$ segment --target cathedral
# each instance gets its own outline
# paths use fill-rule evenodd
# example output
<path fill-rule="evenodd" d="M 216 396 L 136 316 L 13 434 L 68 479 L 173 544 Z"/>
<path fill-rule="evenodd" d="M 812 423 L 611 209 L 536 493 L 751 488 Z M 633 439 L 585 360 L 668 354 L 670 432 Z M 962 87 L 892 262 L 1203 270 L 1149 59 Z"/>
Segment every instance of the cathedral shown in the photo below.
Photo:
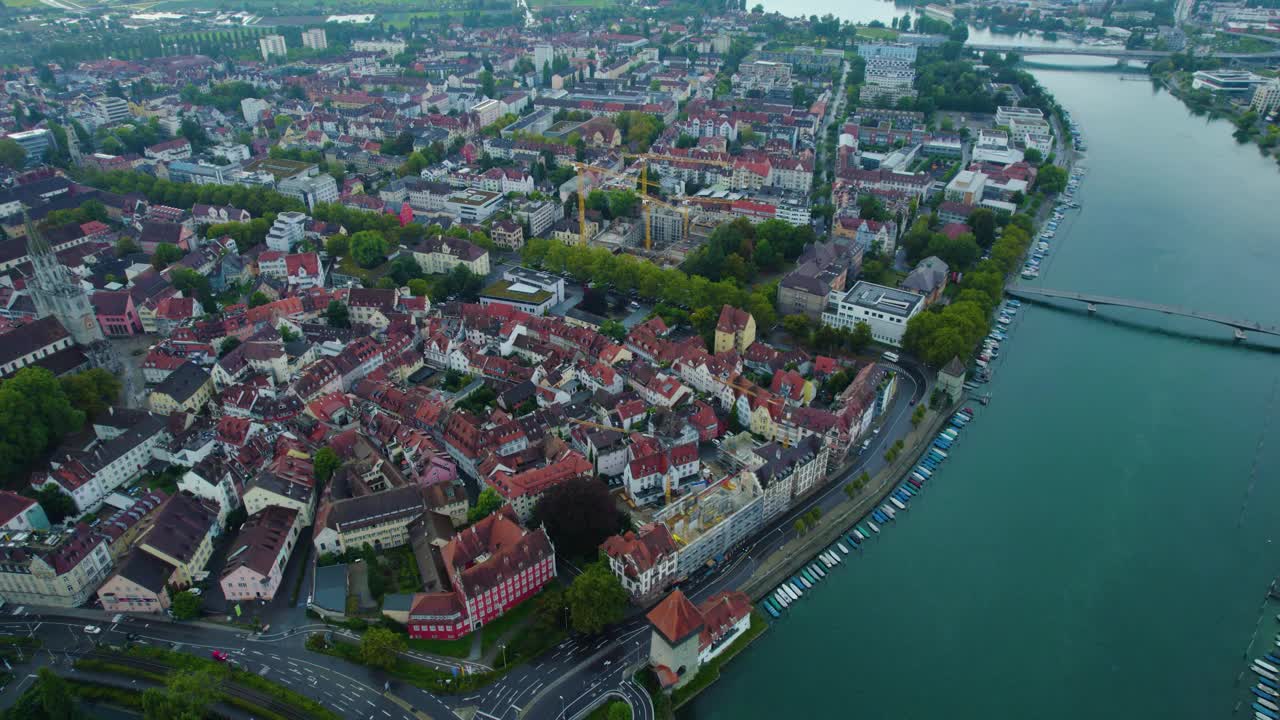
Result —
<path fill-rule="evenodd" d="M 30 220 L 26 217 L 27 251 L 33 266 L 33 275 L 28 284 L 28 289 L 40 318 L 49 315 L 55 316 L 71 336 L 76 344 L 86 348 L 103 342 L 104 336 L 98 323 L 88 294 L 77 277 L 58 261 L 51 247 Z"/>

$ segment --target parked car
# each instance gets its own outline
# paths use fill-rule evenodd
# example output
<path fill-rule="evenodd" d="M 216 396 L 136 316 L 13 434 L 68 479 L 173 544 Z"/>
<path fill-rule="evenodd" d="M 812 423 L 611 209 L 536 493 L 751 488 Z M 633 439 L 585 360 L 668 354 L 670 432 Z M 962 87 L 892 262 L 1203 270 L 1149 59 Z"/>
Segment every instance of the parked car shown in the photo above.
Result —
<path fill-rule="evenodd" d="M 103 631 L 100 627 L 92 625 L 88 625 L 84 627 L 84 631 L 86 634 L 95 635 L 99 634 Z"/>
<path fill-rule="evenodd" d="M 211 653 L 211 657 L 215 660 L 219 662 L 227 662 L 228 656 L 225 652 L 218 650 L 213 650 Z"/>

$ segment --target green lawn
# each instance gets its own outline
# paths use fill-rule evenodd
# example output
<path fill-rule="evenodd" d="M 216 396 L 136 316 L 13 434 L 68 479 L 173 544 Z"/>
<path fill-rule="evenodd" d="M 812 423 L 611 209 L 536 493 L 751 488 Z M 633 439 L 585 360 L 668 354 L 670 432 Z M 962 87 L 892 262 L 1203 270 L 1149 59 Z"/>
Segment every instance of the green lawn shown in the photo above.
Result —
<path fill-rule="evenodd" d="M 875 40 L 891 40 L 896 39 L 899 35 L 898 31 L 888 28 L 859 27 L 857 30 L 857 36 Z"/>
<path fill-rule="evenodd" d="M 523 622 L 534 609 L 535 598 L 530 598 L 509 612 L 493 621 L 482 628 L 482 652 L 486 653 L 497 645 L 498 641 L 511 629 Z"/>
<path fill-rule="evenodd" d="M 587 716 L 587 720 L 610 720 L 611 717 L 610 712 L 615 706 L 620 706 L 626 710 L 625 718 L 632 718 L 633 714 L 630 707 L 625 701 L 619 700 L 612 700 L 596 708 L 593 712 Z"/>

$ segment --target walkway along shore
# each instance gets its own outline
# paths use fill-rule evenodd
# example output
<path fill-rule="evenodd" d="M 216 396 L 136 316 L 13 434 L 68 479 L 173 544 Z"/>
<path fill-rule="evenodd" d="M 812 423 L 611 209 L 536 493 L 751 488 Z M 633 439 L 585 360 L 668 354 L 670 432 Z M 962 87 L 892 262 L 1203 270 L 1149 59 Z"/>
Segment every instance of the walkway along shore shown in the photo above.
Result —
<path fill-rule="evenodd" d="M 813 560 L 817 554 L 828 547 L 882 502 L 930 447 L 929 439 L 936 435 L 955 411 L 963 405 L 964 399 L 940 412 L 930 411 L 927 420 L 908 434 L 904 447 L 905 452 L 894 462 L 872 477 L 872 482 L 853 499 L 840 502 L 831 513 L 823 515 L 812 530 L 790 541 L 759 565 L 748 581 L 739 588 L 757 602 L 786 579 Z M 846 478 L 846 483 L 854 478 Z"/>

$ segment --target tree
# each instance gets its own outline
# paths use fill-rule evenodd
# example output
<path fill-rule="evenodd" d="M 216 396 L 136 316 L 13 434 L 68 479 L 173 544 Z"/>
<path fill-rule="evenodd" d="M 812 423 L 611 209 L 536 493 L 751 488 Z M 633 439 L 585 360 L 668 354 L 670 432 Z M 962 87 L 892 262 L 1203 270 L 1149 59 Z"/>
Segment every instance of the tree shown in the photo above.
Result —
<path fill-rule="evenodd" d="M 141 252 L 141 246 L 131 237 L 126 235 L 121 237 L 116 241 L 115 248 L 115 256 L 120 257 L 134 253 Z"/>
<path fill-rule="evenodd" d="M 195 594 L 188 590 L 185 590 L 174 595 L 170 608 L 175 619 L 182 620 L 190 620 L 200 618 L 202 603 L 201 596 Z"/>
<path fill-rule="evenodd" d="M 89 370 L 61 378 L 61 385 L 71 405 L 85 412 L 89 420 L 99 416 L 119 400 L 122 384 L 115 376 L 102 368 L 94 368 Z"/>
<path fill-rule="evenodd" d="M 863 321 L 858 321 L 855 325 L 847 340 L 848 347 L 851 352 L 858 353 L 870 345 L 873 339 L 871 328 L 867 322 Z"/>
<path fill-rule="evenodd" d="M 1027 148 L 1024 152 L 1024 160 L 1028 163 L 1034 166 L 1039 166 L 1044 160 L 1043 155 L 1040 150 L 1033 148 Z"/>
<path fill-rule="evenodd" d="M 33 497 L 38 501 L 51 524 L 59 524 L 68 517 L 74 517 L 77 513 L 77 507 L 72 496 L 63 491 L 59 485 L 55 483 L 45 485 L 32 492 Z"/>
<path fill-rule="evenodd" d="M 348 239 L 342 235 L 334 235 L 326 239 L 325 244 L 325 252 L 332 257 L 344 256 L 348 252 L 349 246 Z"/>
<path fill-rule="evenodd" d="M 475 505 L 468 509 L 467 520 L 472 523 L 476 522 L 490 515 L 501 507 L 505 502 L 504 498 L 500 495 L 491 487 L 486 486 L 480 493 L 478 497 Z"/>
<path fill-rule="evenodd" d="M 619 579 L 609 568 L 607 562 L 602 560 L 588 565 L 573 581 L 566 592 L 573 630 L 589 635 L 594 635 L 624 618 L 629 598 Z"/>
<path fill-rule="evenodd" d="M 289 343 L 301 339 L 301 335 L 292 329 L 289 325 L 283 323 L 276 328 L 279 334 L 282 342 Z"/>
<path fill-rule="evenodd" d="M 625 327 L 621 322 L 614 320 L 607 320 L 600 326 L 600 333 L 618 342 L 622 342 L 626 338 L 627 331 Z"/>
<path fill-rule="evenodd" d="M 326 311 L 326 317 L 330 327 L 341 328 L 350 328 L 349 311 L 347 305 L 337 300 L 331 300 L 328 305 Z"/>
<path fill-rule="evenodd" d="M 782 319 L 782 325 L 784 329 L 796 342 L 803 343 L 808 342 L 812 324 L 808 317 L 802 314 L 788 315 Z"/>
<path fill-rule="evenodd" d="M 56 377 L 49 370 L 29 365 L 0 385 L 0 478 L 21 478 L 27 468 L 66 435 L 81 428 L 85 420 L 84 412 L 72 406 Z"/>
<path fill-rule="evenodd" d="M 493 73 L 488 70 L 483 70 L 480 75 L 481 92 L 488 98 L 495 98 L 496 94 L 496 82 Z"/>
<path fill-rule="evenodd" d="M 266 294 L 261 291 L 255 291 L 250 297 L 248 303 L 249 307 L 253 308 L 265 305 L 271 302 L 270 298 Z"/>
<path fill-rule="evenodd" d="M 356 232 L 351 238 L 349 244 L 352 257 L 362 268 L 372 268 L 381 265 L 385 260 L 387 249 L 387 243 L 383 235 L 379 232 L 371 230 Z"/>
<path fill-rule="evenodd" d="M 429 284 L 425 279 L 419 278 L 415 278 L 408 281 L 407 286 L 414 297 L 418 297 L 427 296 L 429 291 Z"/>
<path fill-rule="evenodd" d="M 623 518 L 616 507 L 605 483 L 589 477 L 573 479 L 555 486 L 545 492 L 535 507 L 534 516 L 546 530 L 560 552 L 571 558 L 593 557 L 603 540 L 619 531 L 623 526 Z"/>
<path fill-rule="evenodd" d="M 20 170 L 25 167 L 27 156 L 25 149 L 15 141 L 9 138 L 0 139 L 0 166 L 8 168 L 12 170 Z"/>
<path fill-rule="evenodd" d="M 240 339 L 232 336 L 224 339 L 219 347 L 219 357 L 223 357 L 232 351 L 241 344 Z"/>
<path fill-rule="evenodd" d="M 341 461 L 334 450 L 330 447 L 326 446 L 319 449 L 315 454 L 313 458 L 313 471 L 315 479 L 322 485 L 328 483 L 333 474 L 341 465 Z"/>
<path fill-rule="evenodd" d="M 925 415 L 926 409 L 924 405 L 917 405 L 911 416 L 911 422 L 914 429 L 923 421 Z"/>
<path fill-rule="evenodd" d="M 608 707 L 606 720 L 632 720 L 633 713 L 630 707 L 626 702 L 617 701 L 611 703 Z"/>
<path fill-rule="evenodd" d="M 290 127 L 293 123 L 293 119 L 286 115 L 276 115 L 274 119 L 273 123 L 277 131 L 282 132 L 282 133 Z"/>
<path fill-rule="evenodd" d="M 385 628 L 378 627 L 368 630 L 362 637 L 359 650 L 360 661 L 366 665 L 387 670 L 394 669 L 399 659 L 399 654 L 407 649 L 407 643 L 404 637 L 397 633 Z"/>
<path fill-rule="evenodd" d="M 170 243 L 158 243 L 152 257 L 152 266 L 157 270 L 162 270 L 174 262 L 182 258 L 186 253 L 179 247 Z"/>
<path fill-rule="evenodd" d="M 224 665 L 209 665 L 199 670 L 176 672 L 169 675 L 164 688 L 150 688 L 143 693 L 142 698 L 144 720 L 203 720 L 219 696 L 219 690 L 225 679 L 227 671 Z"/>
<path fill-rule="evenodd" d="M 1035 183 L 1035 187 L 1042 191 L 1052 193 L 1059 193 L 1066 189 L 1068 177 L 1066 170 L 1056 165 L 1047 165 L 1040 168 Z"/>
<path fill-rule="evenodd" d="M 36 683 L 31 687 L 37 699 L 45 720 L 71 720 L 83 717 L 75 702 L 75 696 L 68 682 L 46 667 L 42 667 L 38 670 Z M 15 718 L 23 716 L 14 713 Z"/>
<path fill-rule="evenodd" d="M 990 208 L 976 208 L 971 212 L 967 222 L 978 244 L 983 248 L 990 248 L 995 239 L 996 219 L 995 214 Z"/>

